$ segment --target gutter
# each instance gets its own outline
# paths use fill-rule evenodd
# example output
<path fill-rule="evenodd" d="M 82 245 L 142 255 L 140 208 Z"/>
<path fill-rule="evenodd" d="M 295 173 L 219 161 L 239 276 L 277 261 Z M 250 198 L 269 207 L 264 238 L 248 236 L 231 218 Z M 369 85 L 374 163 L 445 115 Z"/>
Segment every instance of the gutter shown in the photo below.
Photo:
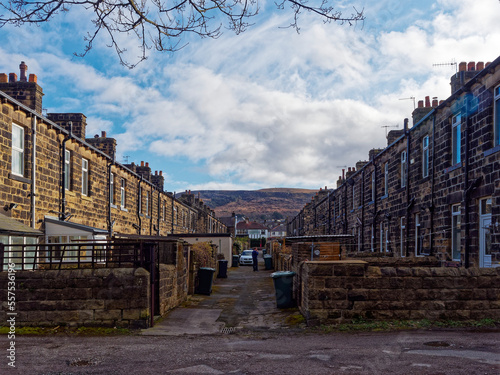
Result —
<path fill-rule="evenodd" d="M 33 115 L 32 120 L 32 155 L 31 182 L 32 180 L 31 187 L 30 195 L 31 201 L 31 227 L 35 229 L 36 225 L 36 166 L 37 168 L 36 159 L 36 135 L 37 117 Z"/>

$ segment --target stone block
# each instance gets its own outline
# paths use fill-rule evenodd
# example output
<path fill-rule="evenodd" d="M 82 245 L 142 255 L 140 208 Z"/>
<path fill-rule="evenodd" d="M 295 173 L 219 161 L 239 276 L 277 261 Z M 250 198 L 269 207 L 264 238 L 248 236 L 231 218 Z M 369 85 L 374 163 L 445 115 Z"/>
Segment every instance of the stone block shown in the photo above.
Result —
<path fill-rule="evenodd" d="M 123 309 L 122 318 L 125 320 L 139 320 L 141 317 L 141 309 L 125 309 L 124 311 Z"/>
<path fill-rule="evenodd" d="M 94 319 L 97 321 L 104 321 L 102 322 L 109 321 L 114 321 L 121 320 L 122 316 L 122 310 L 95 310 L 94 315 Z"/>
<path fill-rule="evenodd" d="M 397 268 L 391 267 L 381 267 L 380 269 L 382 276 L 389 276 L 393 277 L 397 276 L 396 269 Z"/>

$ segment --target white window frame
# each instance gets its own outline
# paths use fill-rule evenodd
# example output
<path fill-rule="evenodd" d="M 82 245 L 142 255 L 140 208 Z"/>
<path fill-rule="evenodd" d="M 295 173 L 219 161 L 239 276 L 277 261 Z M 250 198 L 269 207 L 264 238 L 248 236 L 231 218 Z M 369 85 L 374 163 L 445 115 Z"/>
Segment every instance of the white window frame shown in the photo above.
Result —
<path fill-rule="evenodd" d="M 83 158 L 82 159 L 82 188 L 81 192 L 83 196 L 88 196 L 88 189 L 89 175 L 88 160 Z"/>
<path fill-rule="evenodd" d="M 372 200 L 374 203 L 376 196 L 376 178 L 375 171 L 372 171 Z"/>
<path fill-rule="evenodd" d="M 420 242 L 421 231 L 420 214 L 418 213 L 416 214 L 415 215 L 415 256 L 419 257 L 423 256 L 422 249 L 422 245 Z"/>
<path fill-rule="evenodd" d="M 24 176 L 24 167 L 25 143 L 24 139 L 25 137 L 24 128 L 15 124 L 12 124 L 12 133 L 11 137 L 12 147 L 12 155 L 11 172 L 15 175 Z M 19 139 L 17 143 L 15 138 L 16 134 Z"/>
<path fill-rule="evenodd" d="M 24 270 L 32 270 L 38 268 L 38 264 L 34 264 L 34 259 L 38 259 L 37 249 L 38 239 L 37 237 L 18 236 L 6 235 L 0 235 L 0 242 L 10 246 L 5 246 L 3 271 L 8 271 L 8 263 L 15 263 L 14 270 L 21 270 L 24 265 Z M 24 264 L 20 263 L 23 247 L 23 245 L 31 247 L 24 247 Z M 22 243 L 19 241 L 22 240 Z"/>
<path fill-rule="evenodd" d="M 375 232 L 374 225 L 373 223 L 371 226 L 371 239 L 370 244 L 371 248 L 371 252 L 374 252 L 375 251 L 374 244 L 374 236 Z"/>
<path fill-rule="evenodd" d="M 406 169 L 407 159 L 407 152 L 405 151 L 404 150 L 401 154 L 401 188 L 407 187 L 406 186 L 406 173 L 407 167 Z"/>
<path fill-rule="evenodd" d="M 380 224 L 380 252 L 383 252 L 384 246 L 384 224 L 382 221 Z"/>
<path fill-rule="evenodd" d="M 64 186 L 66 190 L 70 190 L 70 185 L 71 178 L 70 180 L 71 174 L 71 151 L 66 149 L 65 152 L 64 164 L 65 172 L 65 177 Z"/>
<path fill-rule="evenodd" d="M 500 144 L 500 85 L 494 89 L 494 117 L 493 121 L 494 127 L 494 146 L 499 146 Z"/>
<path fill-rule="evenodd" d="M 384 196 L 388 196 L 389 186 L 389 164 L 387 161 L 384 166 Z"/>
<path fill-rule="evenodd" d="M 126 208 L 126 181 L 123 177 L 121 180 L 120 191 L 120 207 L 122 210 Z"/>
<path fill-rule="evenodd" d="M 452 231 L 451 235 L 452 239 L 451 256 L 454 261 L 461 261 L 461 204 L 456 204 L 451 206 L 452 224 Z M 460 237 L 457 242 L 457 235 Z"/>
<path fill-rule="evenodd" d="M 400 218 L 400 249 L 401 257 L 405 257 L 406 256 L 405 245 L 405 231 L 406 227 L 405 218 L 404 216 Z"/>
<path fill-rule="evenodd" d="M 114 205 L 114 173 L 110 173 L 110 180 L 109 193 L 109 197 L 110 205 Z"/>
<path fill-rule="evenodd" d="M 149 192 L 150 191 L 146 190 L 146 194 L 145 207 L 145 212 L 146 216 L 149 216 Z"/>
<path fill-rule="evenodd" d="M 138 210 L 141 215 L 142 213 L 142 187 L 139 187 L 138 196 Z"/>
<path fill-rule="evenodd" d="M 452 165 L 460 164 L 461 160 L 461 114 L 459 113 L 452 117 Z"/>
<path fill-rule="evenodd" d="M 425 136 L 423 139 L 422 144 L 422 177 L 425 178 L 429 176 L 429 136 Z"/>

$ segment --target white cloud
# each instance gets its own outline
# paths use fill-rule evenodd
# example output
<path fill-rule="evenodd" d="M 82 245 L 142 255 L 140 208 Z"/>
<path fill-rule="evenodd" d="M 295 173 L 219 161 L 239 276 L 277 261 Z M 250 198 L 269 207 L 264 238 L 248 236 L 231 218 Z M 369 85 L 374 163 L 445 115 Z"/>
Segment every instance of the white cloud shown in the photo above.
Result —
<path fill-rule="evenodd" d="M 452 61 L 487 61 L 498 57 L 494 47 L 500 44 L 499 4 L 497 0 L 474 2 L 463 0 L 441 0 L 435 3 L 425 2 L 417 9 L 409 9 L 408 2 L 387 0 L 375 3 L 366 1 L 366 14 L 371 16 L 364 28 L 325 24 L 306 14 L 301 19 L 301 34 L 277 27 L 287 25 L 287 16 L 281 14 L 262 18 L 258 24 L 239 37 L 227 33 L 217 40 L 191 41 L 190 45 L 173 56 L 155 54 L 133 71 L 122 71 L 116 64 L 107 66 L 112 50 L 103 50 L 103 41 L 98 43 L 89 60 L 69 59 L 59 49 L 66 42 L 59 36 L 55 47 L 42 51 L 32 46 L 25 56 L 17 53 L 12 42 L 0 55 L 0 65 L 10 67 L 14 61 L 31 58 L 30 71 L 39 75 L 48 94 L 51 111 L 84 112 L 88 117 L 88 135 L 105 130 L 118 141 L 119 154 L 142 154 L 141 159 L 149 161 L 153 168 L 169 170 L 169 186 L 183 188 L 192 183 L 192 189 L 211 188 L 220 189 L 254 188 L 278 186 L 315 187 L 335 184 L 343 166 L 353 166 L 359 160 L 367 160 L 369 149 L 386 145 L 384 126 L 402 126 L 403 118 L 411 116 L 413 104 L 409 96 L 421 101 L 426 96 L 445 98 L 450 95 L 449 78 L 454 71 L 452 66 L 433 67 L 432 64 Z M 175 181 L 175 159 L 191 160 L 207 176 L 192 181 Z M 94 67 L 89 64 L 102 56 L 107 56 Z M 40 41 L 54 33 L 36 35 Z M 23 31 L 24 36 L 34 36 L 32 30 Z M 23 37 L 18 34 L 16 41 L 21 44 Z"/>

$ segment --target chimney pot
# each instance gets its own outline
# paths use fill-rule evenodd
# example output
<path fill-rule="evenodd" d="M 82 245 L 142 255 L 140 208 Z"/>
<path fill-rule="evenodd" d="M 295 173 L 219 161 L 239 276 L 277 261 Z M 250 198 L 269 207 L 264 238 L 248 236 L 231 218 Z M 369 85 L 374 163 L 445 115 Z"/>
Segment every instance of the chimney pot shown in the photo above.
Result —
<path fill-rule="evenodd" d="M 103 138 L 106 138 L 106 132 L 104 131 L 102 131 L 101 134 Z"/>
<path fill-rule="evenodd" d="M 30 74 L 29 77 L 29 82 L 37 83 L 37 76 L 34 74 Z"/>
<path fill-rule="evenodd" d="M 424 106 L 424 102 L 423 100 L 419 100 L 418 103 L 418 108 L 423 108 Z"/>
<path fill-rule="evenodd" d="M 466 71 L 467 69 L 467 64 L 466 62 L 462 62 L 460 63 L 459 64 L 459 69 L 460 73 L 462 71 Z"/>
<path fill-rule="evenodd" d="M 20 81 L 22 82 L 26 82 L 27 80 L 26 72 L 28 68 L 28 67 L 23 60 L 19 66 L 20 70 Z"/>
<path fill-rule="evenodd" d="M 144 167 L 144 161 L 141 161 L 141 167 Z"/>
<path fill-rule="evenodd" d="M 492 62 L 487 62 L 485 65 L 485 67 L 488 67 L 491 63 Z"/>
<path fill-rule="evenodd" d="M 149 168 L 149 162 L 147 162 L 146 161 L 145 166 Z"/>
<path fill-rule="evenodd" d="M 162 171 L 160 169 L 159 174 L 161 177 L 162 175 Z"/>
<path fill-rule="evenodd" d="M 439 103 L 440 106 L 443 102 L 444 104 L 444 100 L 440 100 Z"/>
<path fill-rule="evenodd" d="M 94 138 L 99 138 L 99 136 L 100 135 L 96 134 L 95 133 Z"/>
<path fill-rule="evenodd" d="M 426 108 L 430 107 L 430 98 L 431 97 L 427 96 L 425 98 L 425 106 Z"/>
<path fill-rule="evenodd" d="M 17 74 L 13 73 L 9 73 L 9 83 L 12 83 L 17 82 Z"/>
<path fill-rule="evenodd" d="M 7 83 L 8 81 L 8 75 L 4 73 L 1 73 L 0 76 L 0 83 Z"/>
<path fill-rule="evenodd" d="M 437 99 L 433 99 L 432 102 L 432 107 L 437 107 L 438 105 L 438 101 Z"/>
<path fill-rule="evenodd" d="M 475 62 L 469 62 L 467 67 L 468 69 L 468 71 L 475 71 Z"/>
<path fill-rule="evenodd" d="M 484 62 L 477 62 L 476 69 L 477 70 L 479 71 L 484 69 Z"/>

